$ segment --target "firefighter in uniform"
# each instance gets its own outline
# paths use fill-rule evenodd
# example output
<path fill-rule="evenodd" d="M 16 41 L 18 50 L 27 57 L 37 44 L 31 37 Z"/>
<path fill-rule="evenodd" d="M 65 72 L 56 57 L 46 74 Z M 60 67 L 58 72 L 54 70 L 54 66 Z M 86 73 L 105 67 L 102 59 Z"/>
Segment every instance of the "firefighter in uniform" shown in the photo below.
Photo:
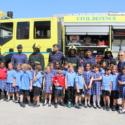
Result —
<path fill-rule="evenodd" d="M 0 50 L 0 62 L 5 62 L 4 56 L 1 54 L 1 48 Z"/>
<path fill-rule="evenodd" d="M 14 51 L 13 48 L 10 48 L 9 51 L 9 55 L 8 53 L 5 57 L 5 63 L 6 67 L 7 67 L 9 63 L 10 63 L 13 55 L 14 55 Z"/>
<path fill-rule="evenodd" d="M 70 63 L 74 65 L 75 71 L 77 69 L 79 65 L 80 59 L 77 55 L 77 50 L 75 46 L 70 46 L 68 51 L 68 55 L 66 57 L 65 62 L 66 62 Z"/>
<path fill-rule="evenodd" d="M 29 63 L 32 67 L 34 69 L 37 63 L 40 63 L 41 67 L 42 65 L 42 70 L 44 70 L 45 62 L 44 61 L 44 57 L 40 52 L 40 45 L 36 44 L 34 44 L 33 47 L 33 52 L 29 57 Z"/>

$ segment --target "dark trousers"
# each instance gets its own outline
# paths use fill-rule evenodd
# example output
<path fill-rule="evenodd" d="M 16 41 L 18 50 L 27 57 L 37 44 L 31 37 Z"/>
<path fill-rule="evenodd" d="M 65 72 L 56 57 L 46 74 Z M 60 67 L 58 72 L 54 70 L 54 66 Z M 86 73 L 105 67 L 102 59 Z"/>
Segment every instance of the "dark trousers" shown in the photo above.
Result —
<path fill-rule="evenodd" d="M 74 103 L 74 87 L 68 87 L 67 90 L 66 94 L 67 92 L 67 102 L 71 101 L 69 102 Z"/>

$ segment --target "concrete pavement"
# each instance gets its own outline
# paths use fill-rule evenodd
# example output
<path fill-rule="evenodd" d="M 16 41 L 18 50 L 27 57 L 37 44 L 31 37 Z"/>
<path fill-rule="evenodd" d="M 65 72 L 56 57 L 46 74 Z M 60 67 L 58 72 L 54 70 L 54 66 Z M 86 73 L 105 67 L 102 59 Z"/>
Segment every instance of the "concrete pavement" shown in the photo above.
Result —
<path fill-rule="evenodd" d="M 53 107 L 44 107 L 42 106 L 38 108 L 34 108 L 32 107 L 26 106 L 26 108 L 21 108 L 19 105 L 12 102 L 8 102 L 0 101 L 0 125 L 125 125 L 125 114 L 121 115 L 120 116 L 117 112 L 107 111 L 109 112 L 102 110 L 104 109 L 96 109 L 90 108 L 84 109 L 86 108 L 78 109 L 73 108 L 69 109 L 66 107 L 58 107 L 58 109 L 56 109 L 52 106 Z"/>

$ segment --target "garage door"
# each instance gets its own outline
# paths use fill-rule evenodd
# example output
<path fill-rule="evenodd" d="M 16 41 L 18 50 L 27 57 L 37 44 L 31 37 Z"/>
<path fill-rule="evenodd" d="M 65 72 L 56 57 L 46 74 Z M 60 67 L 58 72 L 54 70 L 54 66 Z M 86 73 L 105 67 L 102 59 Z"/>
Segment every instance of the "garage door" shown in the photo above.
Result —
<path fill-rule="evenodd" d="M 109 26 L 66 26 L 66 34 L 69 35 L 108 35 L 109 33 Z"/>
<path fill-rule="evenodd" d="M 125 25 L 121 25 L 123 26 L 113 26 L 113 29 L 125 29 Z"/>

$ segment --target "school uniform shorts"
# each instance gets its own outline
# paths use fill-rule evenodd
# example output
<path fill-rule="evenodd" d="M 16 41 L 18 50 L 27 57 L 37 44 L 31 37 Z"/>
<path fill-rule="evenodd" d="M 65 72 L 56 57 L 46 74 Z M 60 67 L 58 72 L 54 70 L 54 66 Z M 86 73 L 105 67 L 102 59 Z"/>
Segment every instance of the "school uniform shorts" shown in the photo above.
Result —
<path fill-rule="evenodd" d="M 35 96 L 39 96 L 41 91 L 41 88 L 34 86 L 33 89 L 33 95 Z"/>
<path fill-rule="evenodd" d="M 113 90 L 112 92 L 111 90 L 111 97 L 114 99 L 118 99 L 119 97 L 119 92 L 117 90 Z"/>
<path fill-rule="evenodd" d="M 125 99 L 125 86 L 121 86 L 120 88 L 119 86 L 119 98 Z"/>
<path fill-rule="evenodd" d="M 63 87 L 55 87 L 54 92 L 55 96 L 62 97 L 63 95 Z"/>
<path fill-rule="evenodd" d="M 25 90 L 21 89 L 19 92 L 20 95 L 30 96 L 30 91 L 29 90 Z"/>
<path fill-rule="evenodd" d="M 102 90 L 102 95 L 105 96 L 110 96 L 110 91 L 106 90 Z"/>

